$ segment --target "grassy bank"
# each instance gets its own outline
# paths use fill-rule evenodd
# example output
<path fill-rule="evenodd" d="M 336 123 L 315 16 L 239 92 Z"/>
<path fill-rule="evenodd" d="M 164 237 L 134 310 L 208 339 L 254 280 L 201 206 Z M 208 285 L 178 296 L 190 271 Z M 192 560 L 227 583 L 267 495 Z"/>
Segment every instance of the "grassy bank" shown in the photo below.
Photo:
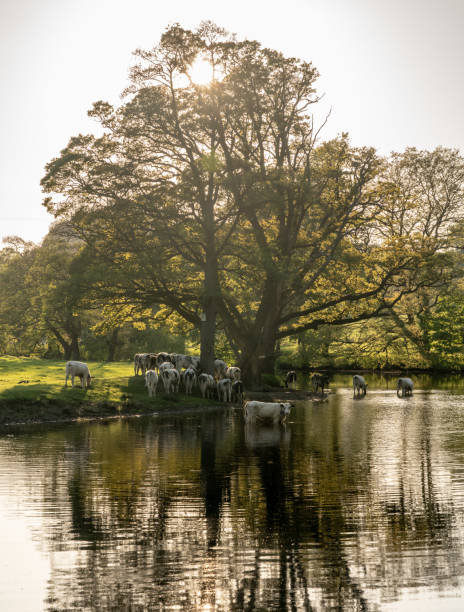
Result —
<path fill-rule="evenodd" d="M 64 385 L 65 377 L 65 363 L 61 361 L 53 361 L 5 356 L 0 358 L 0 426 L 15 423 L 39 422 L 143 414 L 178 408 L 213 405 L 218 402 L 202 399 L 201 396 L 186 396 L 181 393 L 169 395 L 163 393 L 159 384 L 156 398 L 149 398 L 142 376 L 133 377 L 133 364 L 127 362 L 106 363 L 96 362 L 88 362 L 92 378 L 92 386 L 86 390 L 76 386 L 72 389 L 69 380 L 67 389 Z M 80 385 L 80 380 L 76 379 L 75 384 Z"/>

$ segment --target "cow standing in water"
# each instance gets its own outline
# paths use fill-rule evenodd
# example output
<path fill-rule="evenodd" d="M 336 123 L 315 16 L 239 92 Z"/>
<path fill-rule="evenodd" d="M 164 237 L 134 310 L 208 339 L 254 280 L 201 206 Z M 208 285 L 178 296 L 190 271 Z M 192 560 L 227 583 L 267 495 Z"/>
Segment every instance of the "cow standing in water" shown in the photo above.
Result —
<path fill-rule="evenodd" d="M 292 404 L 288 402 L 271 402 L 249 401 L 243 406 L 245 421 L 248 423 L 256 423 L 256 421 L 271 421 L 275 426 L 278 423 L 284 423 L 285 419 L 289 415 Z"/>
<path fill-rule="evenodd" d="M 358 398 L 361 394 L 365 397 L 367 390 L 367 385 L 363 376 L 357 374 L 353 376 L 353 398 L 355 398 L 357 394 Z"/>
<path fill-rule="evenodd" d="M 314 373 L 311 378 L 312 386 L 313 384 L 314 393 L 318 393 L 320 388 L 321 396 L 325 395 L 324 394 L 324 388 L 328 388 L 329 384 L 329 378 L 326 374 Z"/>
<path fill-rule="evenodd" d="M 412 395 L 414 383 L 410 378 L 406 377 L 399 377 L 397 384 L 397 395 L 399 398 L 401 390 L 401 397 Z"/>
<path fill-rule="evenodd" d="M 292 370 L 287 372 L 285 379 L 285 387 L 288 388 L 294 388 L 296 385 L 297 376 L 296 371 Z"/>

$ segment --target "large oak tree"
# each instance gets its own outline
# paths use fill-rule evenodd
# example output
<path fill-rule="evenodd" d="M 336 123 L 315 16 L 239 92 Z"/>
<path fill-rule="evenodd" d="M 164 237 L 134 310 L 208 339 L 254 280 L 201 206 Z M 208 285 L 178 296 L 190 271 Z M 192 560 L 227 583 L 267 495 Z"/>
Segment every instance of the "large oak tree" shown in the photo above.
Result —
<path fill-rule="evenodd" d="M 88 246 L 87 258 L 103 270 L 95 293 L 118 308 L 161 304 L 166 315 L 172 313 L 201 330 L 201 361 L 211 371 L 214 354 L 214 334 L 218 323 L 223 326 L 241 366 L 256 379 L 263 368 L 272 368 L 277 340 L 326 323 L 343 324 L 384 314 L 408 294 L 440 282 L 448 268 L 442 235 L 449 228 L 456 210 L 449 207 L 446 215 L 435 214 L 437 232 L 421 233 L 412 224 L 409 233 L 395 221 L 407 202 L 408 218 L 422 218 L 427 202 L 416 193 L 405 195 L 405 184 L 396 181 L 389 161 L 380 158 L 372 148 L 352 148 L 346 135 L 320 145 L 310 108 L 319 100 L 314 87 L 318 74 L 313 65 L 265 48 L 254 41 L 239 41 L 208 22 L 193 32 L 174 26 L 165 31 L 158 46 L 149 51 L 138 50 L 125 100 L 118 108 L 99 101 L 90 112 L 104 129 L 101 137 L 77 135 L 48 167 L 43 182 L 48 209 L 69 222 Z M 213 79 L 206 87 L 191 80 L 198 60 L 208 61 Z"/>

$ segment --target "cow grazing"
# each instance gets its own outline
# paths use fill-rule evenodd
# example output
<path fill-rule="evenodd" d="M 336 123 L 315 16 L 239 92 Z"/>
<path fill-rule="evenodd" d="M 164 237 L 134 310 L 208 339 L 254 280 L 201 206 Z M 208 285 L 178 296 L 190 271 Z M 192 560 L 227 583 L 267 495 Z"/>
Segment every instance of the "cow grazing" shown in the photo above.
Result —
<path fill-rule="evenodd" d="M 187 394 L 191 394 L 194 386 L 196 385 L 197 379 L 196 371 L 192 367 L 188 367 L 183 373 L 183 381 L 185 388 Z"/>
<path fill-rule="evenodd" d="M 275 424 L 284 422 L 290 411 L 292 405 L 288 402 L 283 403 L 275 402 L 247 401 L 244 406 L 244 416 L 247 423 L 259 421 L 271 421 Z"/>
<path fill-rule="evenodd" d="M 145 374 L 145 383 L 147 387 L 149 396 L 156 396 L 156 390 L 158 382 L 158 375 L 156 371 L 150 368 Z"/>
<path fill-rule="evenodd" d="M 360 396 L 361 394 L 365 397 L 367 390 L 367 385 L 363 376 L 357 374 L 353 376 L 353 397 Z"/>
<path fill-rule="evenodd" d="M 218 380 L 226 378 L 227 366 L 227 365 L 224 361 L 219 359 L 215 359 L 214 362 L 214 375 L 217 381 Z"/>
<path fill-rule="evenodd" d="M 180 376 L 178 371 L 174 368 L 170 369 L 164 369 L 160 375 L 162 379 L 165 391 L 165 393 L 178 392 L 180 380 Z"/>
<path fill-rule="evenodd" d="M 285 387 L 288 388 L 291 386 L 295 386 L 296 384 L 297 376 L 296 371 L 292 370 L 286 373 L 285 382 Z"/>
<path fill-rule="evenodd" d="M 399 377 L 397 383 L 397 395 L 399 398 L 401 390 L 401 397 L 412 395 L 414 383 L 410 378 L 406 377 Z"/>
<path fill-rule="evenodd" d="M 217 382 L 217 389 L 218 397 L 219 401 L 231 402 L 232 382 L 229 378 L 223 378 Z"/>
<path fill-rule="evenodd" d="M 312 385 L 313 387 L 314 393 L 317 393 L 320 389 L 321 395 L 324 395 L 324 388 L 328 388 L 329 382 L 329 378 L 326 374 L 314 373 L 311 378 Z"/>
<path fill-rule="evenodd" d="M 74 388 L 74 377 L 76 376 L 80 378 L 82 388 L 89 388 L 91 381 L 91 377 L 90 372 L 88 367 L 85 363 L 78 361 L 68 361 L 65 366 L 65 386 L 67 386 L 68 381 L 68 377 L 71 377 L 71 383 Z"/>
<path fill-rule="evenodd" d="M 229 378 L 233 381 L 237 381 L 241 379 L 241 371 L 239 367 L 233 366 L 227 368 L 225 377 Z"/>
<path fill-rule="evenodd" d="M 215 386 L 215 381 L 212 375 L 205 373 L 203 373 L 198 376 L 198 382 L 202 396 L 203 398 L 208 397 L 212 397 L 214 392 Z"/>
<path fill-rule="evenodd" d="M 236 380 L 232 382 L 231 395 L 232 402 L 237 403 L 241 403 L 243 399 L 243 382 L 240 380 Z"/>

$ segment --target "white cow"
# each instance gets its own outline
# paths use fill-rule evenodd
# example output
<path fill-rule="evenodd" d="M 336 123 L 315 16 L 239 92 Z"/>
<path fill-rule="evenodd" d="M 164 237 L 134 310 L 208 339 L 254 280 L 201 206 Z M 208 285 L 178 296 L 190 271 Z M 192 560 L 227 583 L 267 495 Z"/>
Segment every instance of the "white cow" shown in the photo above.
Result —
<path fill-rule="evenodd" d="M 90 372 L 88 367 L 85 363 L 78 361 L 67 361 L 65 368 L 66 379 L 65 377 L 65 386 L 67 386 L 68 381 L 68 377 L 72 377 L 71 378 L 72 387 L 74 387 L 74 377 L 77 376 L 81 379 L 81 387 L 86 388 L 90 386 L 91 378 Z"/>
<path fill-rule="evenodd" d="M 400 390 L 401 392 L 401 397 L 404 397 L 406 395 L 412 395 L 414 383 L 413 382 L 410 378 L 406 377 L 399 377 L 397 383 L 397 395 L 399 398 L 400 394 Z"/>
<path fill-rule="evenodd" d="M 197 382 L 197 375 L 195 370 L 191 366 L 184 371 L 182 376 L 184 385 L 185 386 L 186 394 L 191 394 L 193 388 Z"/>
<path fill-rule="evenodd" d="M 156 396 L 156 390 L 158 382 L 158 375 L 156 371 L 151 369 L 145 373 L 145 383 L 148 389 L 148 393 L 150 397 L 155 396 Z"/>
<path fill-rule="evenodd" d="M 233 366 L 232 367 L 228 367 L 226 371 L 226 377 L 232 380 L 233 381 L 237 381 L 241 379 L 241 371 L 239 367 Z"/>
<path fill-rule="evenodd" d="M 361 392 L 363 396 L 365 396 L 367 391 L 367 385 L 363 376 L 357 374 L 353 376 L 353 397 L 356 397 L 356 393 L 359 398 Z"/>
<path fill-rule="evenodd" d="M 138 353 L 134 355 L 134 375 L 138 375 L 140 369 L 142 371 L 142 375 L 144 375 L 148 368 L 149 358 L 149 353 Z"/>
<path fill-rule="evenodd" d="M 244 414 L 246 422 L 256 422 L 256 420 L 264 421 L 267 420 L 272 420 L 273 424 L 277 424 L 278 422 L 283 423 L 290 412 L 291 407 L 291 403 L 287 402 L 284 403 L 274 402 L 248 401 L 244 406 Z"/>
<path fill-rule="evenodd" d="M 174 360 L 175 366 L 178 371 L 181 371 L 182 367 L 186 369 L 190 367 L 191 363 L 190 358 L 186 355 L 180 354 L 176 354 Z"/>
<path fill-rule="evenodd" d="M 158 368 L 159 369 L 159 373 L 162 374 L 162 372 L 166 370 L 175 369 L 175 366 L 169 361 L 165 361 L 160 364 Z"/>
<path fill-rule="evenodd" d="M 174 368 L 170 369 L 164 369 L 160 375 L 163 381 L 164 388 L 166 393 L 174 392 L 178 392 L 180 380 L 180 376 L 178 371 Z"/>
<path fill-rule="evenodd" d="M 201 358 L 194 356 L 177 354 L 175 360 L 176 369 L 180 370 L 183 368 L 189 369 L 187 368 L 192 367 L 198 370 L 200 359 Z"/>
<path fill-rule="evenodd" d="M 229 378 L 223 378 L 217 382 L 217 389 L 218 397 L 219 401 L 231 402 L 232 382 Z"/>
<path fill-rule="evenodd" d="M 134 355 L 134 375 L 136 375 L 138 374 L 139 362 L 139 355 L 138 353 Z"/>
<path fill-rule="evenodd" d="M 138 375 L 139 371 L 141 368 L 140 358 L 141 354 L 137 353 L 134 356 L 134 375 Z"/>
<path fill-rule="evenodd" d="M 228 367 L 226 363 L 222 360 L 218 359 L 214 359 L 214 375 L 217 380 L 218 380 L 226 378 L 227 367 Z"/>
<path fill-rule="evenodd" d="M 202 396 L 203 398 L 208 397 L 212 397 L 215 387 L 215 381 L 212 375 L 205 373 L 203 373 L 198 376 L 198 382 Z"/>

